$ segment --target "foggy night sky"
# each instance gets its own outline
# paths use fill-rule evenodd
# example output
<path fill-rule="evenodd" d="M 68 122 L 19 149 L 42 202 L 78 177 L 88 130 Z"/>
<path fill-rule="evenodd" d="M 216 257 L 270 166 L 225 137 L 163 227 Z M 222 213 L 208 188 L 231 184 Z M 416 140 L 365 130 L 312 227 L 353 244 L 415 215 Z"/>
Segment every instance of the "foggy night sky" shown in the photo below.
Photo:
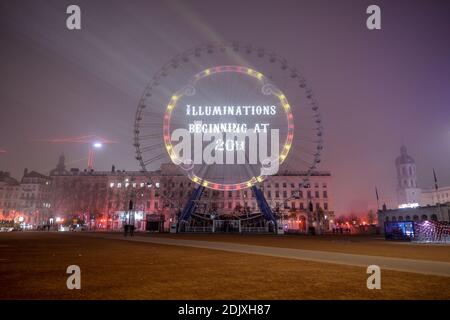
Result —
<path fill-rule="evenodd" d="M 440 186 L 450 184 L 450 1 L 257 1 L 253 0 L 239 1 L 135 1 L 101 0 L 81 1 L 7 1 L 0 2 L 0 170 L 10 171 L 19 180 L 25 167 L 47 174 L 55 166 L 60 153 L 65 152 L 67 167 L 86 167 L 87 145 L 39 144 L 34 139 L 67 137 L 94 134 L 120 142 L 115 145 L 109 145 L 95 155 L 95 169 L 109 170 L 113 163 L 118 169 L 139 170 L 132 141 L 134 116 L 139 99 L 151 77 L 170 57 L 200 43 L 217 40 L 248 42 L 272 50 L 283 56 L 304 75 L 317 98 L 323 116 L 325 148 L 320 170 L 330 170 L 333 176 L 333 201 L 337 213 L 366 211 L 376 206 L 374 187 L 378 186 L 381 202 L 395 202 L 396 176 L 394 163 L 403 142 L 416 162 L 421 188 L 433 185 L 432 167 L 436 169 Z M 382 31 L 369 31 L 366 27 L 366 7 L 376 3 L 382 8 Z M 69 31 L 66 27 L 66 7 L 71 4 L 79 4 L 82 12 L 82 31 Z"/>

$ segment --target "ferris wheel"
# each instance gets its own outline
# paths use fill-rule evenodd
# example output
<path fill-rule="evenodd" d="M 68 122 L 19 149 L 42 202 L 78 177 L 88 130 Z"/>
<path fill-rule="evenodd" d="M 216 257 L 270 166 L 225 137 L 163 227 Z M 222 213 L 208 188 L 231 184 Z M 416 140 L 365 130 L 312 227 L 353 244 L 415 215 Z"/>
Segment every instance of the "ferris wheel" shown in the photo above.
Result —
<path fill-rule="evenodd" d="M 176 163 L 189 179 L 204 187 L 219 190 L 235 190 L 261 184 L 267 177 L 261 170 L 262 160 L 254 163 L 212 165 L 179 160 L 175 154 L 171 138 L 176 128 L 183 128 L 191 132 L 211 132 L 218 128 L 225 130 L 237 130 L 244 125 L 253 127 L 263 125 L 267 127 L 276 128 L 280 138 L 277 154 L 279 172 L 291 172 L 302 173 L 304 185 L 319 163 L 323 145 L 323 129 L 318 104 L 311 89 L 300 72 L 275 52 L 262 48 L 236 42 L 227 43 L 210 43 L 194 47 L 173 57 L 153 75 L 140 100 L 135 114 L 134 131 L 134 146 L 136 150 L 136 158 L 144 172 L 150 172 L 158 169 L 162 163 Z M 224 140 L 214 150 L 237 151 L 240 145 L 236 140 Z M 272 105 L 280 105 L 280 112 L 271 112 Z M 192 146 L 192 153 L 198 155 Z M 247 143 L 249 149 L 252 144 Z"/>

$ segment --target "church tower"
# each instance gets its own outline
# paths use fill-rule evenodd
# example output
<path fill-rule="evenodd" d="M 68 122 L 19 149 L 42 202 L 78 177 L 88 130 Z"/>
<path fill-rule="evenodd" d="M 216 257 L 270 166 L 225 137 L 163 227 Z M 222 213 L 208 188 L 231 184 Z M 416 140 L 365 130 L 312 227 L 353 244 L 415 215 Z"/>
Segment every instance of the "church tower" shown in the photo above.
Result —
<path fill-rule="evenodd" d="M 70 173 L 66 170 L 65 163 L 65 158 L 64 154 L 61 154 L 58 161 L 56 168 L 50 171 L 50 176 L 57 175 L 63 175 L 68 174 Z"/>
<path fill-rule="evenodd" d="M 397 188 L 397 196 L 399 205 L 416 203 L 420 203 L 421 197 L 421 190 L 422 189 L 418 188 L 417 181 L 416 167 L 414 159 L 408 155 L 406 146 L 402 146 L 400 155 L 395 161 L 397 172 L 397 179 L 398 183 Z"/>

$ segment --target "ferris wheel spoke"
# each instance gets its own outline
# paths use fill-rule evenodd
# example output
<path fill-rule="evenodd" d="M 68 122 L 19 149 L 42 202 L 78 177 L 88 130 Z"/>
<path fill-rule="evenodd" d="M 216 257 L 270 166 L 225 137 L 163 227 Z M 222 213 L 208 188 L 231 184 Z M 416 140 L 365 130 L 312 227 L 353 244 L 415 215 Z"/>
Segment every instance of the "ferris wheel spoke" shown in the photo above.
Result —
<path fill-rule="evenodd" d="M 162 138 L 163 136 L 163 134 L 161 133 L 156 133 L 154 134 L 150 134 L 138 136 L 138 139 L 141 140 L 149 140 L 157 138 Z"/>
<path fill-rule="evenodd" d="M 152 145 L 151 145 L 140 148 L 141 153 L 143 153 L 156 150 L 161 148 L 162 149 L 164 145 L 164 143 L 160 143 Z"/>
<path fill-rule="evenodd" d="M 163 153 L 161 153 L 147 160 L 144 160 L 143 163 L 145 166 L 151 164 L 156 161 L 160 160 L 166 157 L 168 155 L 165 152 Z"/>

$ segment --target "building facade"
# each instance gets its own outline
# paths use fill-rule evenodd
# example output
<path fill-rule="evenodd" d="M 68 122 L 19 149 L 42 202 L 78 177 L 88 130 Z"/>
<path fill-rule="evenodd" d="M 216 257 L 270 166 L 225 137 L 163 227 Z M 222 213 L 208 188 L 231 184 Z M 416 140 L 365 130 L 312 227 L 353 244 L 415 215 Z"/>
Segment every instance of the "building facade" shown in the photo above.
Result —
<path fill-rule="evenodd" d="M 423 189 L 421 195 L 421 205 L 432 205 L 450 203 L 450 186 L 445 186 L 447 187 L 443 187 L 433 188 Z"/>
<path fill-rule="evenodd" d="M 450 222 L 450 205 L 446 204 L 444 205 L 431 206 L 427 206 L 412 208 L 403 208 L 387 210 L 381 210 L 378 212 L 379 226 L 383 226 L 385 222 L 412 221 L 417 222 L 425 221 L 429 221 Z"/>
<path fill-rule="evenodd" d="M 20 193 L 21 187 L 20 182 L 15 179 L 11 177 L 9 172 L 0 171 L 0 220 L 11 220 L 15 219 L 16 213 L 20 206 Z"/>
<path fill-rule="evenodd" d="M 25 169 L 20 185 L 20 201 L 19 210 L 23 219 L 23 221 L 26 225 L 33 226 L 41 224 L 45 221 L 51 212 L 51 205 L 50 201 L 52 189 L 51 179 L 50 177 L 39 173 L 35 171 L 28 172 L 28 169 Z"/>
<path fill-rule="evenodd" d="M 61 223 L 85 224 L 92 229 L 116 230 L 121 228 L 124 222 L 132 218 L 138 230 L 154 229 L 167 231 L 172 223 L 176 222 L 179 214 L 197 185 L 180 172 L 178 167 L 172 164 L 163 164 L 160 169 L 152 172 L 130 171 L 117 170 L 113 165 L 110 171 L 101 171 L 72 169 L 67 170 L 65 166 L 65 157 L 61 156 L 55 169 L 47 176 L 34 172 L 25 171 L 21 182 L 10 180 L 7 187 L 0 188 L 0 195 L 5 194 L 1 199 L 5 198 L 8 210 L 15 208 L 33 225 L 43 225 Z M 269 205 L 282 216 L 286 228 L 305 232 L 312 226 L 328 230 L 334 222 L 334 213 L 331 198 L 331 174 L 327 172 L 314 172 L 305 185 L 305 174 L 301 172 L 282 171 L 278 174 L 267 178 L 260 186 Z M 216 212 L 220 215 L 230 217 L 237 217 L 244 212 L 259 212 L 256 198 L 251 189 L 224 191 L 205 189 L 202 195 L 201 202 L 205 209 Z M 130 207 L 135 214 L 129 216 Z"/>
<path fill-rule="evenodd" d="M 413 158 L 409 155 L 405 146 L 402 146 L 400 156 L 396 158 L 395 162 L 397 178 L 397 198 L 399 207 L 422 206 L 433 206 L 439 204 L 450 203 L 450 186 L 439 187 L 435 188 L 420 188 L 417 176 L 416 164 Z"/>
<path fill-rule="evenodd" d="M 25 226 L 30 228 L 43 222 L 50 213 L 51 180 L 49 176 L 43 175 L 34 171 L 29 172 L 26 168 L 20 182 L 10 176 L 8 172 L 0 172 L 0 219 L 5 220 L 16 220 Z"/>

